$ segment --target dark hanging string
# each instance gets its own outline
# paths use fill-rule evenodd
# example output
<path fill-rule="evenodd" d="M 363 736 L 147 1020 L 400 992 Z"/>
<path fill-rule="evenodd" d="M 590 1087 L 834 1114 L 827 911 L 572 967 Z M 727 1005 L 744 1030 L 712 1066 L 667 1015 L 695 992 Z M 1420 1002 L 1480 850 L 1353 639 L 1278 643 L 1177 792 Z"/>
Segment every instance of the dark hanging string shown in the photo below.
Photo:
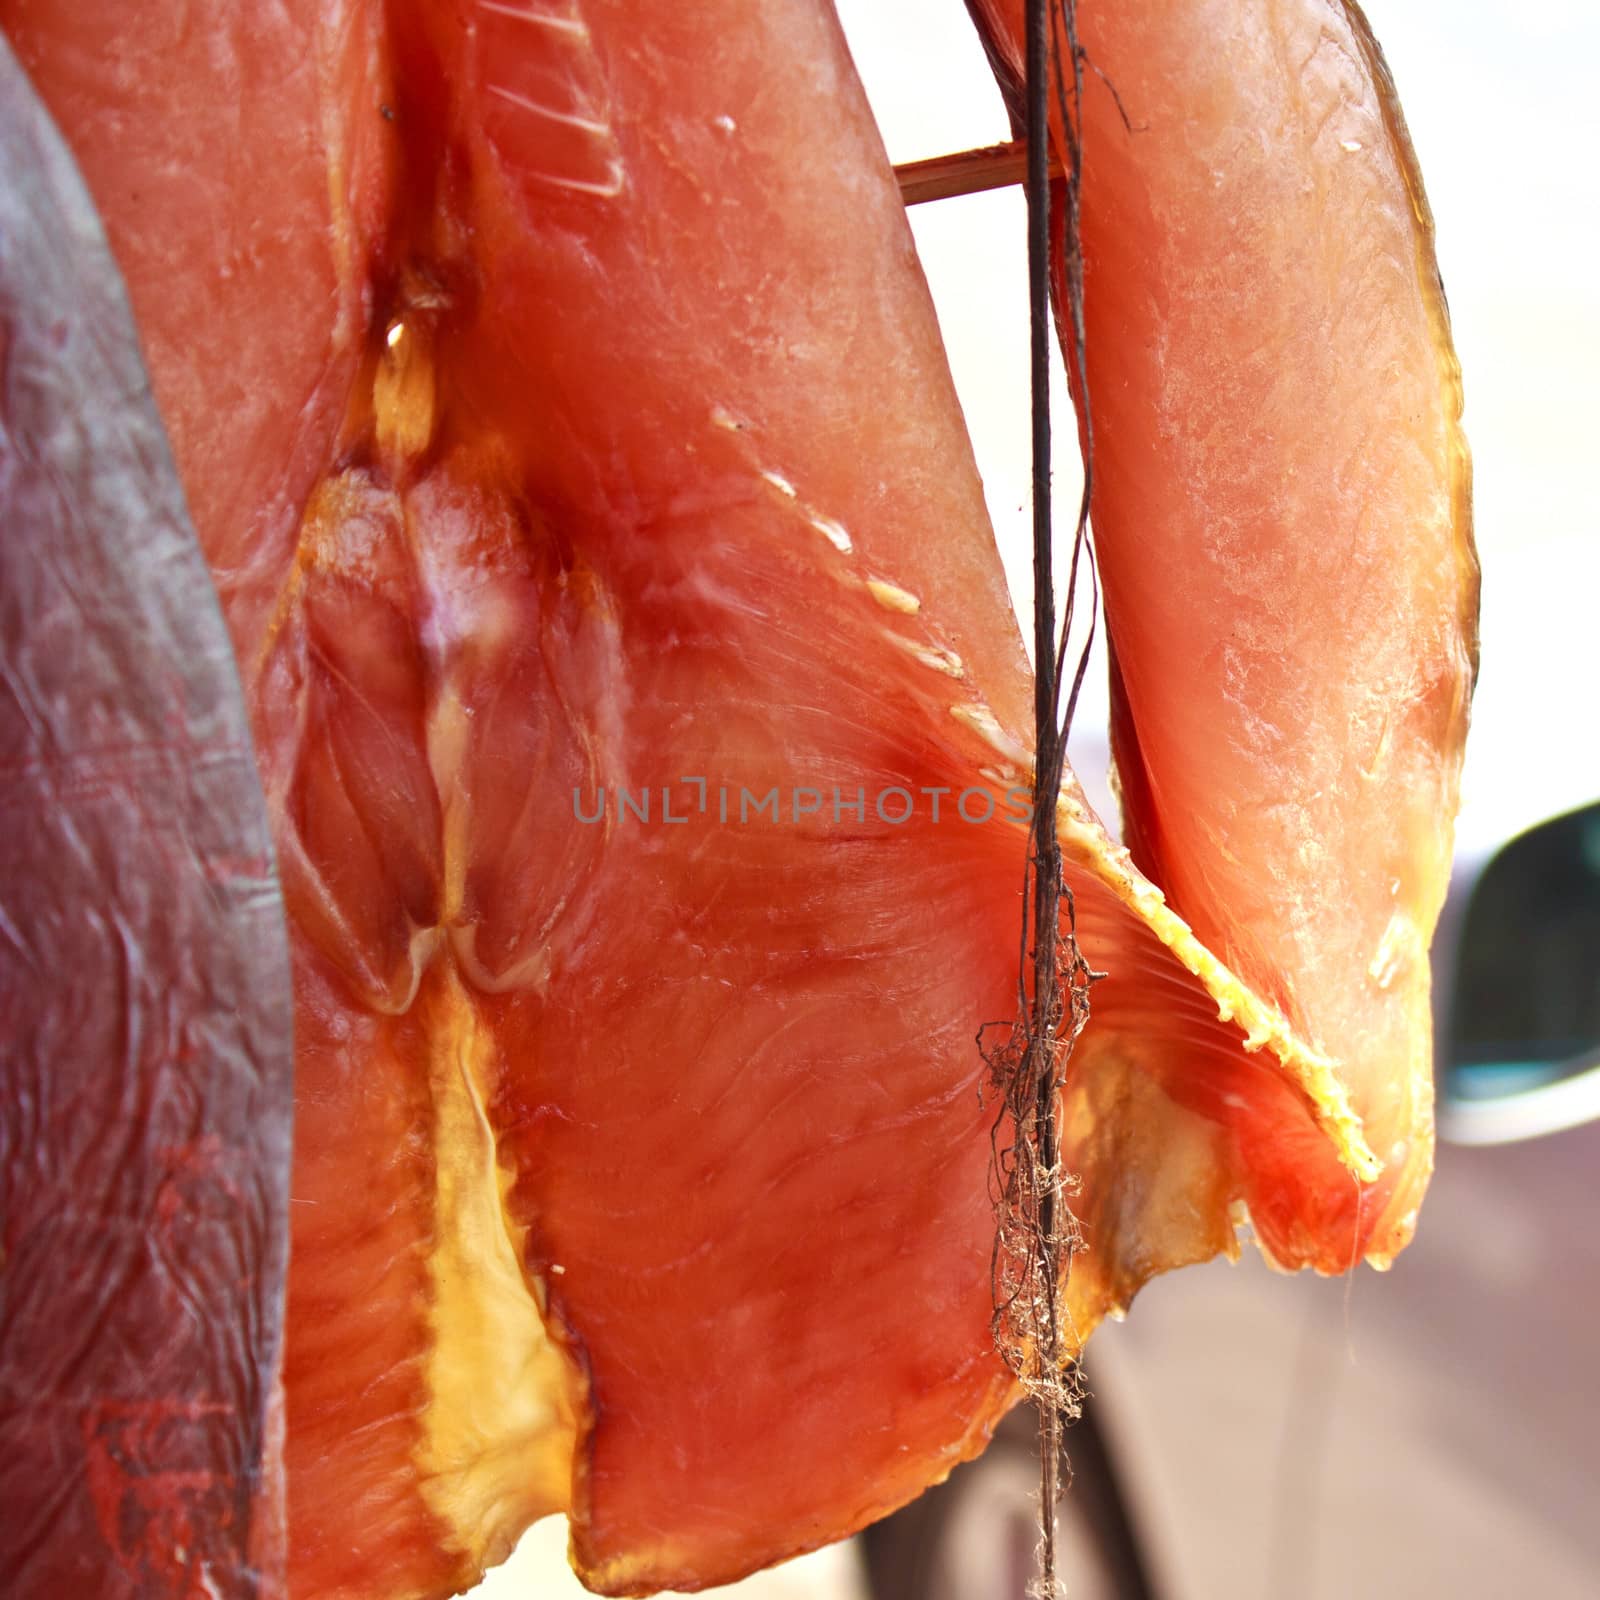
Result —
<path fill-rule="evenodd" d="M 1083 483 L 1077 513 L 1071 562 L 1066 590 L 1067 603 L 1057 651 L 1055 671 L 1058 686 L 1073 625 L 1080 564 L 1086 564 L 1090 582 L 1090 609 L 1087 633 L 1076 666 L 1062 727 L 1055 784 L 1059 791 L 1059 770 L 1094 641 L 1099 609 L 1098 578 L 1089 524 L 1094 472 L 1094 427 L 1087 380 L 1082 254 L 1080 249 L 1081 171 L 1081 109 L 1085 58 L 1076 33 L 1075 0 L 1061 0 L 1059 9 L 1051 7 L 1054 48 L 1051 52 L 1051 75 L 1066 151 L 1062 214 L 1062 294 L 1066 304 L 1082 420 L 1083 444 Z M 1101 76 L 1126 127 L 1128 120 L 1113 86 Z M 1062 68 L 1063 54 L 1073 63 L 1070 99 Z"/>
<path fill-rule="evenodd" d="M 1051 462 L 1049 269 L 1050 261 L 1049 95 L 1051 27 L 1050 0 L 1028 0 L 1026 30 L 1027 197 L 1032 447 L 1035 685 L 1035 798 L 1033 828 L 1033 1001 L 1022 1065 L 1025 1084 L 1033 1089 L 1031 1132 L 1041 1184 L 1037 1196 L 1036 1271 L 1047 1292 L 1034 1296 L 1040 1324 L 1031 1331 L 1040 1346 L 1035 1354 L 1041 1380 L 1059 1365 L 1058 1297 L 1059 1253 L 1055 1246 L 1058 1187 L 1052 1180 L 1059 1163 L 1055 1102 L 1055 1047 L 1059 1017 L 1058 934 L 1062 871 L 1055 802 L 1060 780 L 1059 675 L 1054 584 Z M 1054 1536 L 1063 1422 L 1061 1408 L 1046 1381 L 1037 1390 L 1040 1468 L 1040 1588 L 1052 1598 L 1057 1590 Z"/>
<path fill-rule="evenodd" d="M 1092 442 L 1085 378 L 1081 264 L 1078 239 L 1082 59 L 1076 32 L 1074 0 L 1028 0 L 1026 15 L 1026 120 L 1032 449 L 1035 683 L 1035 805 L 1030 841 L 1031 896 L 1023 937 L 1024 970 L 1031 965 L 1032 989 L 1006 1045 L 988 1059 L 1005 1101 L 994 1131 L 998 1222 L 994 1266 L 996 1344 L 1039 1410 L 1041 1567 L 1034 1591 L 1053 1600 L 1059 1592 L 1054 1537 L 1065 1423 L 1078 1414 L 1077 1342 L 1067 1314 L 1065 1292 L 1070 1260 L 1081 1239 L 1068 1202 L 1074 1183 L 1062 1166 L 1057 1110 L 1067 1058 L 1087 1019 L 1090 972 L 1077 946 L 1072 898 L 1064 879 L 1056 816 L 1068 731 L 1085 675 L 1098 606 L 1098 589 L 1088 528 Z M 1078 513 L 1062 623 L 1058 634 L 1053 563 L 1050 388 L 1052 211 L 1061 220 L 1059 296 L 1084 418 L 1085 482 Z M 1076 666 L 1062 721 L 1061 690 L 1066 651 L 1073 624 L 1080 563 L 1089 566 L 1091 608 L 1086 640 Z M 1050 158 L 1052 88 L 1066 158 L 1056 204 L 1052 207 Z"/>

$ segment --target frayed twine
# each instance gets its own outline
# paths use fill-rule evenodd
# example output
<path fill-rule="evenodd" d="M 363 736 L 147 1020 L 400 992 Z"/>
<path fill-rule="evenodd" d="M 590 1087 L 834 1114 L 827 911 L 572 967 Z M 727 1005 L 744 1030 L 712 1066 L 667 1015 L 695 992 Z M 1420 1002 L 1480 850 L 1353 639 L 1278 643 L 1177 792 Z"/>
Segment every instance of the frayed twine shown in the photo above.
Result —
<path fill-rule="evenodd" d="M 1095 978 L 1078 946 L 1072 895 L 1065 878 L 1056 820 L 1067 736 L 1087 667 L 1098 607 L 1098 585 L 1089 523 L 1094 461 L 1094 430 L 1088 390 L 1079 223 L 1084 55 L 1077 35 L 1075 0 L 1029 0 L 1026 12 L 1026 130 L 1031 363 L 1035 685 L 1035 796 L 1028 866 L 1033 893 L 1025 898 L 1017 1019 L 1000 1048 L 983 1054 L 1000 1104 L 991 1136 L 991 1177 L 997 1222 L 991 1269 L 995 1347 L 1037 1408 L 1039 1420 L 1039 1573 L 1030 1593 L 1056 1600 L 1055 1511 L 1060 1494 L 1063 1428 L 1082 1411 L 1081 1342 L 1072 1323 L 1067 1291 L 1071 1261 L 1085 1243 L 1070 1204 L 1079 1184 L 1061 1161 L 1058 1121 L 1067 1062 L 1089 1016 L 1089 989 Z M 1060 632 L 1055 615 L 1049 378 L 1052 181 L 1049 156 L 1051 89 L 1066 149 L 1060 188 L 1062 313 L 1070 334 L 1069 365 L 1080 399 L 1085 469 Z M 1062 715 L 1061 690 L 1081 560 L 1087 566 L 1091 593 L 1088 628 Z"/>
<path fill-rule="evenodd" d="M 1078 946 L 1071 889 L 1058 883 L 1066 924 L 1054 951 L 1056 975 L 1042 1020 L 1027 1010 L 997 1047 L 978 1042 L 987 1070 L 987 1084 L 998 1101 L 991 1133 L 991 1197 L 996 1213 L 996 1234 L 991 1263 L 992 1334 L 997 1350 L 1038 1412 L 1040 1459 L 1040 1569 L 1029 1594 L 1053 1600 L 1061 1593 L 1055 1569 L 1055 1510 L 1062 1488 L 1063 1430 L 1081 1415 L 1085 1392 L 1080 1359 L 1082 1347 L 1067 1301 L 1071 1262 L 1085 1246 L 1082 1228 L 1071 1207 L 1081 1182 L 1063 1163 L 1057 1124 L 1066 1071 L 1074 1045 L 1089 1019 L 1089 987 L 1104 975 L 1091 969 Z"/>

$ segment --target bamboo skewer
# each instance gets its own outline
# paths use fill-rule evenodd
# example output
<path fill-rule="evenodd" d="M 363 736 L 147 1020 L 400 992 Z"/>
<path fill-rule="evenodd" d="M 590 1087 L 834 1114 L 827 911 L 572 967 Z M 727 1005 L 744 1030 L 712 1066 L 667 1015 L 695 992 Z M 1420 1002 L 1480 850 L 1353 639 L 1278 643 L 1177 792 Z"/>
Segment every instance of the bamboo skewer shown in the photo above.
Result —
<path fill-rule="evenodd" d="M 906 206 L 1021 184 L 1026 177 L 1026 140 L 1017 140 L 895 166 L 895 171 Z M 1063 176 L 1060 160 L 1052 155 L 1049 173 L 1053 179 Z"/>

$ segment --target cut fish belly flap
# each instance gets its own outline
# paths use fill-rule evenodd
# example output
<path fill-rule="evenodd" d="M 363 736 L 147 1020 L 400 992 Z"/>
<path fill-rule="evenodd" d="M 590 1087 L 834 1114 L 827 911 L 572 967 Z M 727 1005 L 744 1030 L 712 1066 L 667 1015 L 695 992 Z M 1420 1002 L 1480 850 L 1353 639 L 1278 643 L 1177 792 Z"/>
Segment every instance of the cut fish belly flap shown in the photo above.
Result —
<path fill-rule="evenodd" d="M 1461 389 L 1420 180 L 1387 70 L 1357 7 L 1304 0 L 1179 7 L 1137 1 L 1075 9 L 1084 67 L 1081 220 L 1087 383 L 1070 348 L 1068 368 L 1093 409 L 1096 538 L 1112 664 L 1112 740 L 1132 855 L 1207 949 L 1287 1022 L 1297 1040 L 1336 1072 L 1319 1093 L 1343 1092 L 1383 1176 L 1363 1191 L 1340 1172 L 1293 1169 L 1257 1108 L 1237 1120 L 1249 1160 L 1281 1181 L 1250 1206 L 1263 1247 L 1284 1266 L 1390 1259 L 1408 1237 L 1432 1163 L 1428 944 L 1444 893 L 1476 650 L 1478 572 L 1471 539 L 1469 460 L 1460 427 Z M 973 0 L 971 8 L 1012 105 L 1020 79 L 1023 8 L 1013 0 Z"/>

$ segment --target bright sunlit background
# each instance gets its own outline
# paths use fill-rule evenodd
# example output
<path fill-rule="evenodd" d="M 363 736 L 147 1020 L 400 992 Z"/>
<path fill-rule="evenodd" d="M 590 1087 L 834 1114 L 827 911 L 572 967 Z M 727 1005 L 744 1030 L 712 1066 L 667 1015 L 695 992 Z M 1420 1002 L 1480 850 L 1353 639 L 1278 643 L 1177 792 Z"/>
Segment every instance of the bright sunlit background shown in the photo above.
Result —
<path fill-rule="evenodd" d="M 1371 0 L 1365 8 L 1391 63 L 1437 219 L 1439 254 L 1464 370 L 1483 581 L 1482 671 L 1465 783 L 1462 844 L 1480 849 L 1543 817 L 1600 796 L 1600 542 L 1597 538 L 1595 365 L 1600 356 L 1596 221 L 1600 214 L 1600 8 L 1590 0 Z M 1291 1334 L 1272 1332 L 1255 1299 L 1183 1287 L 1186 1274 L 1146 1292 L 1126 1329 L 1106 1330 L 1089 1354 L 1117 1406 L 1176 1407 L 1202 1383 L 1231 1398 L 1221 1433 L 1173 1442 L 1131 1466 L 1157 1483 L 1147 1500 L 1184 1548 L 1163 1570 L 1167 1594 L 1294 1596 L 1317 1594 L 1501 1596 L 1521 1566 L 1515 1542 L 1563 1540 L 1494 1487 L 1496 1462 L 1465 1462 L 1461 1440 L 1422 1418 L 1421 1467 L 1387 1462 L 1401 1477 L 1381 1520 L 1358 1492 L 1393 1452 L 1381 1436 L 1347 1442 L 1327 1432 L 1326 1462 L 1295 1455 L 1296 1408 L 1364 1370 L 1372 1397 L 1350 1399 L 1351 1414 L 1407 1417 L 1427 1391 L 1426 1354 L 1386 1364 L 1374 1338 L 1361 1368 L 1363 1318 L 1383 1315 L 1364 1275 L 1341 1305 L 1318 1285 L 1268 1283 L 1262 1304 L 1295 1307 Z M 1024 202 L 1015 190 L 916 207 L 911 214 L 1020 613 L 1030 605 Z M 1009 137 L 999 97 L 960 0 L 840 0 L 840 12 L 894 161 L 915 160 Z M 1320 1472 L 1334 1524 L 1288 1524 L 1302 1546 L 1350 1544 L 1354 1576 L 1338 1589 L 1284 1576 L 1282 1520 Z M 565 1531 L 553 1520 L 530 1533 L 524 1554 L 480 1591 L 493 1600 L 582 1594 L 561 1561 Z M 844 1546 L 737 1587 L 748 1600 L 858 1596 L 860 1579 Z M 1503 1252 L 1507 1281 L 1524 1283 L 1536 1250 L 1476 1186 L 1432 1203 L 1470 1208 L 1483 1250 Z M 1600 1593 L 1591 1547 L 1548 1552 L 1536 1591 L 1547 1597 Z M 1453 1534 L 1455 1577 L 1431 1578 L 1448 1555 L 1404 1548 L 1403 1530 L 1432 1516 Z M 1101 670 L 1082 709 L 1074 748 L 1092 765 L 1106 706 Z M 1527 1483 L 1550 1446 L 1535 1437 L 1499 1441 Z M 1211 1282 L 1249 1286 L 1266 1274 L 1242 1267 Z M 1486 1319 L 1527 1315 L 1527 1301 L 1481 1311 Z M 1439 1391 L 1439 1403 L 1471 1411 L 1476 1396 Z M 1057 482 L 1065 508 L 1076 484 L 1069 461 Z M 1210 1347 L 1188 1335 L 1203 1304 Z M 1441 1270 L 1418 1241 L 1416 1275 Z M 1059 393 L 1062 443 L 1072 441 L 1067 398 Z M 1502 1371 L 1482 1373 L 1482 1390 L 1517 1380 Z"/>

